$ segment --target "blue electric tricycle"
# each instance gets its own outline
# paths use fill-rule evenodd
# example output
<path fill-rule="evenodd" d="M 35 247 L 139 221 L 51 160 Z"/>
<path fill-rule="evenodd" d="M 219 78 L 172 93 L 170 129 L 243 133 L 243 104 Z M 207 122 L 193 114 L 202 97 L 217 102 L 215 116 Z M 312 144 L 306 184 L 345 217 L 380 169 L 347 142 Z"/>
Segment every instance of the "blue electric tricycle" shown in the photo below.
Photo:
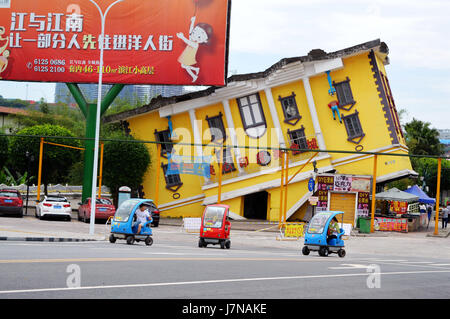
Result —
<path fill-rule="evenodd" d="M 152 234 L 152 230 L 150 226 L 150 222 L 142 228 L 140 233 L 136 235 L 137 229 L 137 225 L 134 225 L 136 221 L 136 210 L 143 204 L 151 204 L 153 200 L 145 199 L 128 199 L 122 203 L 116 211 L 111 226 L 111 232 L 109 240 L 112 244 L 118 239 L 125 239 L 128 245 L 132 245 L 136 241 L 138 242 L 142 240 L 149 246 L 153 244 Z"/>
<path fill-rule="evenodd" d="M 304 246 L 302 250 L 303 255 L 308 255 L 312 251 L 318 251 L 320 256 L 327 256 L 331 253 L 337 253 L 339 257 L 344 257 L 346 254 L 344 247 L 344 242 L 342 238 L 344 234 L 343 225 L 343 216 L 344 212 L 336 211 L 325 211 L 317 213 L 313 216 L 309 223 L 305 233 Z M 338 215 L 341 215 L 342 221 L 340 231 L 337 235 L 331 236 L 328 231 L 330 223 L 335 217 L 338 221 Z"/>

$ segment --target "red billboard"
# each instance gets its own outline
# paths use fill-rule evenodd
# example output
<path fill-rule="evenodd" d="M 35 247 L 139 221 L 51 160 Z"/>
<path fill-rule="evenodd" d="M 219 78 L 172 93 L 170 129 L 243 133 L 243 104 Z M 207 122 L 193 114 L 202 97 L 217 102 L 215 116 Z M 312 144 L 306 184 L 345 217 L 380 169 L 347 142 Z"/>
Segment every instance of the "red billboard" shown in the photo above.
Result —
<path fill-rule="evenodd" d="M 106 0 L 0 0 L 0 80 L 78 83 L 97 83 L 100 67 L 100 53 L 102 46 L 104 51 L 103 74 L 103 83 L 189 85 L 214 85 L 221 86 L 226 84 L 228 52 L 229 20 L 231 0 L 126 0 L 120 1 Z M 106 14 L 104 36 L 101 31 L 101 11 L 103 15 L 114 2 L 116 2 Z"/>

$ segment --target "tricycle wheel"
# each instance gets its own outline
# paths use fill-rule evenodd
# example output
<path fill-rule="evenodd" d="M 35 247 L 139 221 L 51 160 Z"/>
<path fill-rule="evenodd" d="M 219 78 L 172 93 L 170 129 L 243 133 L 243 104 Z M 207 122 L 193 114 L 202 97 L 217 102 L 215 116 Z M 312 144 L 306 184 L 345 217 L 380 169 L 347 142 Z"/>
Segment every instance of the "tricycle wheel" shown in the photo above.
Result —
<path fill-rule="evenodd" d="M 199 248 L 206 247 L 205 243 L 204 245 L 204 240 L 200 238 L 198 244 L 198 246 Z"/>
<path fill-rule="evenodd" d="M 116 239 L 114 235 L 112 233 L 109 237 L 109 242 L 111 243 L 115 243 L 116 241 Z"/>
<path fill-rule="evenodd" d="M 230 249 L 231 245 L 231 241 L 229 240 L 227 240 L 225 244 L 225 247 L 228 249 Z"/>
<path fill-rule="evenodd" d="M 135 240 L 134 236 L 127 236 L 126 240 L 127 244 L 131 245 L 133 244 Z"/>
<path fill-rule="evenodd" d="M 220 244 L 221 249 L 225 249 L 225 241 L 221 241 Z"/>
<path fill-rule="evenodd" d="M 347 252 L 343 249 L 339 249 L 338 252 L 338 256 L 342 258 L 345 257 L 346 253 Z"/>
<path fill-rule="evenodd" d="M 150 237 L 148 237 L 145 239 L 145 243 L 147 246 L 151 246 L 153 244 L 153 240 L 152 237 L 148 236 Z"/>
<path fill-rule="evenodd" d="M 302 249 L 302 254 L 305 255 L 309 255 L 310 253 L 310 249 L 306 246 L 305 245 Z"/>
<path fill-rule="evenodd" d="M 327 257 L 329 253 L 328 247 L 321 247 L 319 250 L 319 255 L 325 257 Z"/>

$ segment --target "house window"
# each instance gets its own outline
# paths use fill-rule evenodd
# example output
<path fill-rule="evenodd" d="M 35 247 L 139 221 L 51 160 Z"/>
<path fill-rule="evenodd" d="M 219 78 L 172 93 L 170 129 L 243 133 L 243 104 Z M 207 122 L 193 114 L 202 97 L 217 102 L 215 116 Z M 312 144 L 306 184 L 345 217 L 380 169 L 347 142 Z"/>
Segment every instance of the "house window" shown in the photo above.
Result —
<path fill-rule="evenodd" d="M 344 81 L 336 83 L 337 82 L 333 82 L 333 86 L 335 87 L 339 104 L 339 108 L 349 111 L 356 103 L 354 100 L 352 92 L 350 85 L 350 80 L 347 76 L 347 79 Z"/>
<path fill-rule="evenodd" d="M 155 133 L 154 131 L 156 141 L 161 142 L 171 142 L 169 129 L 161 131 L 157 131 L 155 128 Z M 170 154 L 172 151 L 173 145 L 171 144 L 161 144 L 161 156 L 167 158 L 167 154 Z"/>
<path fill-rule="evenodd" d="M 219 115 L 212 117 L 210 117 L 206 116 L 206 119 L 210 128 L 211 136 L 211 140 L 212 142 L 216 141 L 225 142 L 226 138 L 225 128 L 224 125 L 222 117 L 222 113 L 219 113 Z"/>
<path fill-rule="evenodd" d="M 294 92 L 293 91 L 291 96 L 283 97 L 279 96 L 279 100 L 281 104 L 285 120 L 284 121 L 284 122 L 289 124 L 294 125 L 301 119 L 296 102 L 295 96 L 296 96 Z"/>
<path fill-rule="evenodd" d="M 300 129 L 294 130 L 292 131 L 288 130 L 288 133 L 290 141 L 290 146 L 294 151 L 293 151 L 293 155 L 295 155 L 300 153 L 303 151 L 295 151 L 296 149 L 301 149 L 305 150 L 308 149 L 308 145 L 304 130 L 304 129 L 303 125 Z"/>
<path fill-rule="evenodd" d="M 222 174 L 230 173 L 236 170 L 234 164 L 232 155 L 231 150 L 230 148 L 223 148 L 223 159 L 222 170 Z M 220 151 L 216 151 L 217 160 L 219 163 L 221 159 L 219 157 L 220 155 Z"/>
<path fill-rule="evenodd" d="M 343 120 L 346 128 L 348 137 L 348 141 L 354 142 L 354 143 L 358 144 L 365 135 L 362 129 L 361 124 L 359 118 L 359 113 L 356 109 L 355 113 L 351 114 L 347 116 L 343 116 Z"/>
<path fill-rule="evenodd" d="M 163 170 L 166 183 L 166 188 L 176 191 L 182 184 L 179 174 L 174 174 L 166 175 L 167 170 L 168 168 L 168 164 L 162 164 L 162 168 Z M 176 187 L 176 189 L 172 189 L 175 187 Z"/>
<path fill-rule="evenodd" d="M 261 103 L 260 99 L 259 94 L 254 94 L 245 97 L 239 98 L 237 100 L 240 112 L 243 125 L 245 130 L 252 128 L 263 126 L 266 127 L 266 123 Z"/>

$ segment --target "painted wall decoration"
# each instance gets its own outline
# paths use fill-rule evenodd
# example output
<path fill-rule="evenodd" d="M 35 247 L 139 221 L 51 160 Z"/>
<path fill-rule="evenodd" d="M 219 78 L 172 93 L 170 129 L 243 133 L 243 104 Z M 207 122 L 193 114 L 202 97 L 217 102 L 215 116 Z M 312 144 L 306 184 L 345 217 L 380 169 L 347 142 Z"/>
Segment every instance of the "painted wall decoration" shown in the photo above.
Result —
<path fill-rule="evenodd" d="M 210 167 L 211 156 L 193 156 L 195 157 L 187 156 L 183 156 L 172 154 L 168 158 L 168 167 L 166 171 L 166 175 L 179 174 L 186 174 L 202 176 L 209 178 L 211 174 Z"/>
<path fill-rule="evenodd" d="M 267 151 L 261 151 L 257 153 L 257 161 L 258 165 L 262 166 L 266 166 L 270 164 L 271 160 L 271 156 L 269 152 Z"/>
<path fill-rule="evenodd" d="M 105 24 L 105 37 L 101 39 L 101 20 L 99 10 L 90 0 L 3 0 L 0 7 L 0 77 L 6 80 L 52 82 L 97 83 L 100 69 L 100 50 L 103 45 L 104 55 L 103 83 L 137 84 L 216 85 L 222 86 L 226 84 L 230 0 L 199 1 L 176 0 L 154 1 L 128 0 L 117 3 L 108 11 Z M 103 14 L 113 1 L 109 0 L 95 0 Z"/>
<path fill-rule="evenodd" d="M 243 157 L 239 157 L 238 162 L 239 162 L 239 166 L 242 168 L 247 167 L 249 165 L 249 161 L 247 156 Z"/>
<path fill-rule="evenodd" d="M 331 110 L 332 111 L 333 119 L 336 120 L 336 116 L 337 114 L 340 123 L 342 123 L 342 121 L 339 109 L 339 102 L 336 100 L 329 102 L 328 106 Z"/>
<path fill-rule="evenodd" d="M 325 73 L 327 74 L 327 79 L 329 84 L 329 88 L 328 93 L 331 97 L 332 96 L 336 93 L 336 90 L 333 86 L 333 82 L 330 74 L 330 71 L 326 71 Z"/>

